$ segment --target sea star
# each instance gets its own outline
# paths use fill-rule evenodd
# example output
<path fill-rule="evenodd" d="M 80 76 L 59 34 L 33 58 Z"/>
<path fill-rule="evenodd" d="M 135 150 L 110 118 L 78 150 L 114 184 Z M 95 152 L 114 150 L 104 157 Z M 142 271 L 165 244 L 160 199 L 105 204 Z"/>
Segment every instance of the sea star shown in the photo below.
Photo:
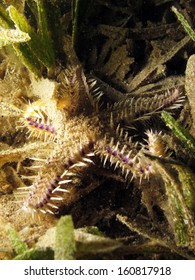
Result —
<path fill-rule="evenodd" d="M 87 81 L 80 67 L 75 67 L 60 74 L 58 78 L 60 85 L 58 92 L 57 104 L 57 108 L 63 115 L 65 119 L 57 127 L 65 126 L 60 132 L 49 116 L 49 108 L 42 99 L 28 105 L 21 122 L 23 126 L 27 128 L 31 135 L 46 140 L 52 141 L 56 143 L 56 148 L 41 167 L 37 177 L 31 185 L 20 189 L 27 192 L 25 197 L 22 201 L 22 209 L 31 213 L 48 213 L 53 214 L 59 211 L 60 206 L 66 202 L 66 197 L 73 195 L 75 187 L 81 186 L 89 174 L 96 171 L 100 166 L 110 168 L 117 170 L 124 176 L 125 180 L 130 180 L 133 178 L 140 178 L 140 180 L 148 178 L 157 171 L 154 164 L 145 154 L 146 149 L 150 154 L 157 156 L 164 156 L 166 150 L 162 143 L 162 135 L 151 131 L 147 131 L 148 140 L 146 144 L 142 146 L 132 140 L 128 134 L 124 127 L 138 120 L 142 120 L 158 113 L 163 110 L 179 108 L 182 105 L 184 97 L 177 88 L 159 95 L 127 98 L 118 103 L 109 106 L 99 105 L 99 101 L 102 94 L 95 86 L 95 81 Z"/>

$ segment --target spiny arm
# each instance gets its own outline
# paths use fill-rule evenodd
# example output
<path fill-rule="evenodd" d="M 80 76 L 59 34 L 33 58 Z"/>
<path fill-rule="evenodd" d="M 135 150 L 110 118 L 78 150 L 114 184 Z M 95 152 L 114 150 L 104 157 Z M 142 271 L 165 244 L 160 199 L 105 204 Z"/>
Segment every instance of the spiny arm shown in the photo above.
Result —
<path fill-rule="evenodd" d="M 172 91 L 166 91 L 165 93 L 151 96 L 134 97 L 126 99 L 111 106 L 107 110 L 104 114 L 106 119 L 112 118 L 116 127 L 119 123 L 123 121 L 127 122 L 131 122 L 144 119 L 149 117 L 154 114 L 159 113 L 163 110 L 171 110 L 176 109 L 182 106 L 186 97 L 178 90 L 180 89 L 176 89 Z"/>

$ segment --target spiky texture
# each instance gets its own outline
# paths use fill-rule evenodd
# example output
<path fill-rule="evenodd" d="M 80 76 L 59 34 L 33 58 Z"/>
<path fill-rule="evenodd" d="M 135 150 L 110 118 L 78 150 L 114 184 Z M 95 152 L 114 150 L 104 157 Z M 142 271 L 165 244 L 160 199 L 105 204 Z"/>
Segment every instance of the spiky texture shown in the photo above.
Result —
<path fill-rule="evenodd" d="M 111 168 L 122 174 L 125 179 L 139 178 L 141 183 L 142 179 L 147 179 L 157 172 L 156 168 L 151 159 L 144 154 L 146 152 L 159 157 L 166 157 L 166 148 L 163 141 L 163 137 L 161 133 L 153 132 L 151 130 L 146 132 L 148 138 L 146 144 L 142 144 L 135 142 L 129 138 L 128 133 L 123 131 L 123 120 L 128 121 L 129 124 L 135 120 L 150 116 L 166 109 L 172 109 L 180 107 L 184 99 L 177 88 L 172 92 L 168 91 L 161 95 L 150 96 L 128 99 L 107 108 L 109 109 L 101 111 L 101 106 L 97 105 L 102 94 L 97 87 L 93 94 L 91 89 L 94 89 L 95 82 L 91 80 L 88 84 L 83 72 L 79 66 L 68 71 L 64 72 L 58 77 L 58 81 L 62 83 L 59 88 L 58 95 L 58 109 L 63 111 L 66 114 L 64 130 L 60 135 L 60 141 L 56 141 L 56 145 L 55 152 L 49 156 L 47 161 L 41 167 L 37 177 L 29 188 L 30 192 L 26 192 L 26 196 L 22 200 L 24 210 L 31 213 L 55 213 L 59 208 L 61 204 L 66 204 L 66 197 L 73 195 L 73 190 L 81 185 L 86 176 L 91 172 L 95 172 L 93 167 L 97 162 L 96 169 L 101 165 L 104 168 Z M 25 113 L 23 123 L 28 129 L 32 135 L 38 136 L 38 129 L 44 130 L 44 135 L 53 134 L 59 135 L 47 116 L 47 112 L 42 101 L 36 103 L 32 103 Z"/>
<path fill-rule="evenodd" d="M 75 113 L 79 97 L 79 83 L 77 77 L 77 69 L 74 70 L 76 71 L 71 71 L 71 68 L 63 71 L 58 75 L 58 81 L 60 85 L 58 93 L 59 93 L 58 102 L 58 108 L 61 110 L 66 110 L 71 113 L 73 114 Z"/>
<path fill-rule="evenodd" d="M 148 178 L 153 172 L 152 165 L 151 161 L 145 157 L 141 150 L 137 149 L 135 144 L 130 141 L 126 142 L 125 144 L 121 144 L 119 141 L 115 142 L 114 138 L 108 139 L 107 137 L 99 144 L 99 148 L 96 152 L 100 157 L 104 168 L 106 164 L 109 166 L 113 166 L 114 170 L 120 169 L 123 176 L 127 179 L 128 177 L 131 179 L 139 177 L 140 179 L 144 178 Z"/>
<path fill-rule="evenodd" d="M 22 118 L 20 118 L 20 122 L 28 131 L 29 137 L 32 136 L 46 141 L 47 140 L 55 141 L 57 136 L 57 132 L 51 121 L 48 117 L 47 111 L 44 103 L 41 99 L 32 103 L 28 102 L 30 103 L 27 105 Z"/>
<path fill-rule="evenodd" d="M 99 94 L 99 89 L 95 86 L 96 82 L 94 80 L 90 80 L 87 84 L 86 78 L 82 69 L 79 65 L 75 67 L 71 67 L 65 70 L 61 71 L 57 78 L 59 84 L 58 93 L 57 100 L 58 98 L 57 105 L 58 109 L 67 112 L 71 116 L 77 116 L 82 113 L 87 114 L 93 114 L 94 110 L 96 107 L 96 99 L 98 99 Z M 90 93 L 93 92 L 93 95 Z M 85 104 L 85 106 L 82 105 Z"/>
<path fill-rule="evenodd" d="M 163 110 L 172 110 L 181 107 L 185 98 L 183 94 L 177 88 L 170 91 L 169 90 L 164 93 L 155 95 L 153 96 L 145 95 L 141 97 L 137 97 L 135 96 L 131 98 L 126 98 L 126 99 L 111 106 L 110 106 L 105 114 L 111 114 L 114 121 L 117 124 L 122 121 L 131 122 L 138 120 L 142 120 L 148 118 L 152 115 L 160 112 Z"/>
<path fill-rule="evenodd" d="M 37 177 L 31 186 L 25 188 L 21 188 L 17 194 L 18 196 L 22 195 L 24 198 L 23 209 L 31 213 L 39 211 L 43 213 L 55 213 L 58 208 L 60 200 L 63 200 L 63 193 L 69 192 L 70 188 L 79 184 L 81 180 L 79 174 L 85 172 L 84 170 L 93 164 L 94 146 L 95 141 L 99 138 L 100 134 L 99 130 L 93 125 L 93 127 L 88 119 L 81 119 L 75 118 L 67 124 L 63 142 L 57 145 L 56 149 L 52 156 L 51 155 L 42 167 Z M 94 125 L 96 120 L 98 119 L 94 119 Z"/>
<path fill-rule="evenodd" d="M 147 138 L 147 144 L 146 148 L 148 152 L 152 155 L 159 157 L 167 157 L 167 149 L 165 141 L 163 138 L 163 136 L 162 132 L 159 133 L 155 131 L 154 133 L 152 130 L 147 130 L 145 134 L 146 134 Z"/>

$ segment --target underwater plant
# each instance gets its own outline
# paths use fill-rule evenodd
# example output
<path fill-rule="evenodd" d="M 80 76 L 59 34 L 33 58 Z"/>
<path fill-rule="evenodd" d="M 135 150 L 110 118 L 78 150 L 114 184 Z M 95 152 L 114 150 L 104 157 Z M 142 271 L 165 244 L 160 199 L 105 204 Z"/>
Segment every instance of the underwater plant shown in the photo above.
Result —
<path fill-rule="evenodd" d="M 11 218 L 5 218 L 29 240 L 34 234 L 22 232 L 26 224 L 29 230 L 34 226 L 35 239 L 45 238 L 55 226 L 56 244 L 46 243 L 43 252 L 33 239 L 27 246 L 9 227 L 8 237 L 15 236 L 17 243 L 22 246 L 22 251 L 13 244 L 16 258 L 46 258 L 67 259 L 86 256 L 88 251 L 79 251 L 76 245 L 79 238 L 76 234 L 79 230 L 74 228 L 72 219 L 64 214 L 73 214 L 73 220 L 77 221 L 77 227 L 83 227 L 89 214 L 84 212 L 91 207 L 90 196 L 98 210 L 99 202 L 97 193 L 103 190 L 111 192 L 116 198 L 121 191 L 121 196 L 110 201 L 112 210 L 105 207 L 102 211 L 103 215 L 108 211 L 107 217 L 111 223 L 113 218 L 120 226 L 125 228 L 126 238 L 140 240 L 139 245 L 134 248 L 131 241 L 126 248 L 116 230 L 113 241 L 97 232 L 92 236 L 98 244 L 94 245 L 92 255 L 96 252 L 106 254 L 100 243 L 105 242 L 108 252 L 124 250 L 124 256 L 131 251 L 141 253 L 145 251 L 150 254 L 156 252 L 174 253 L 184 258 L 191 258 L 194 254 L 194 186 L 193 160 L 194 156 L 194 138 L 181 124 L 187 101 L 183 78 L 169 80 L 164 78 L 165 87 L 160 87 L 159 83 L 143 83 L 149 79 L 156 80 L 163 65 L 178 53 L 191 39 L 187 36 L 183 38 L 159 57 L 154 54 L 159 52 L 155 46 L 152 55 L 145 67 L 135 75 L 129 76 L 129 65 L 134 63 L 135 58 L 130 59 L 127 49 L 130 39 L 123 41 L 128 35 L 125 30 L 98 24 L 98 35 L 84 27 L 94 14 L 93 1 L 85 2 L 86 9 L 81 8 L 81 1 L 72 1 L 72 19 L 67 19 L 70 15 L 69 0 L 65 4 L 56 0 L 40 1 L 23 1 L 17 6 L 4 3 L 0 8 L 0 16 L 1 76 L 0 86 L 1 92 L 1 136 L 0 140 L 1 194 L 0 204 L 4 215 L 6 207 Z M 97 39 L 100 33 L 109 37 L 101 51 L 90 43 L 91 52 L 84 63 L 85 54 L 80 54 L 81 47 L 89 35 Z M 64 240 L 64 249 L 59 243 L 58 234 L 64 233 L 68 241 Z M 94 225 L 103 230 L 105 225 L 101 226 L 97 210 Z M 114 87 L 116 83 L 129 88 L 125 93 Z M 74 207 L 86 207 L 81 215 L 73 211 Z M 112 85 L 103 80 L 105 72 L 108 78 L 114 76 Z M 175 132 L 176 137 L 167 128 L 162 120 Z M 102 69 L 101 76 L 97 78 L 98 68 Z M 116 60 L 120 53 L 123 60 Z M 104 4 L 98 2 L 101 11 Z M 170 114 L 174 114 L 178 121 L 174 120 Z M 92 68 L 91 72 L 87 70 L 88 66 Z M 50 249 L 45 251 L 47 244 Z M 123 35 L 117 37 L 118 32 Z M 14 222 L 15 214 L 18 218 Z M 68 247 L 71 251 L 67 254 Z"/>

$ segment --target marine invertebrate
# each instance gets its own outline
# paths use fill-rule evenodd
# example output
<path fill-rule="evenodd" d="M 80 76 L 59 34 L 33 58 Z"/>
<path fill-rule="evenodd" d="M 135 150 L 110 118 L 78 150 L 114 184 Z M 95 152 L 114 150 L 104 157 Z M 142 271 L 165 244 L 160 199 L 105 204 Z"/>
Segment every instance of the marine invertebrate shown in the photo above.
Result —
<path fill-rule="evenodd" d="M 194 251 L 194 178 L 186 166 L 193 170 L 192 154 L 188 157 L 185 147 L 181 150 L 181 137 L 175 139 L 172 133 L 158 117 L 159 112 L 164 110 L 170 111 L 181 125 L 186 128 L 186 114 L 192 113 L 185 103 L 184 109 L 175 111 L 183 102 L 182 88 L 186 85 L 186 94 L 188 98 L 188 90 L 182 74 L 188 55 L 193 53 L 192 45 L 169 13 L 169 8 L 166 4 L 166 14 L 162 15 L 165 5 L 160 6 L 161 14 L 155 12 L 159 9 L 159 2 L 151 12 L 160 15 L 162 25 L 156 16 L 153 20 L 135 14 L 128 1 L 124 2 L 125 8 L 121 9 L 121 2 L 113 6 L 112 0 L 106 7 L 104 1 L 98 1 L 89 9 L 83 9 L 83 0 L 81 6 L 73 4 L 81 1 L 70 1 L 56 5 L 51 1 L 21 1 L 22 7 L 15 0 L 14 5 L 18 12 L 11 6 L 3 19 L 12 24 L 7 27 L 9 33 L 15 27 L 29 35 L 31 39 L 21 44 L 9 40 L 20 61 L 26 66 L 20 75 L 21 66 L 13 60 L 10 52 L 1 56 L 0 103 L 1 112 L 0 161 L 2 182 L 0 188 L 0 220 L 10 222 L 27 242 L 33 238 L 36 242 L 51 225 L 48 221 L 56 222 L 59 216 L 49 214 L 71 214 L 76 227 L 95 225 L 106 235 L 115 238 L 125 237 L 124 246 L 118 252 L 120 258 L 127 258 L 127 250 L 140 254 L 141 248 L 157 252 L 160 244 L 173 250 L 174 236 L 176 247 L 188 247 Z M 91 81 L 84 75 L 81 65 L 72 69 L 67 65 L 78 65 L 80 60 L 86 72 L 93 75 L 104 94 L 92 89 L 95 85 L 95 81 Z M 40 214 L 40 225 L 25 212 L 35 215 Z M 107 15 L 111 7 L 111 18 L 102 21 L 102 14 Z M 123 221 L 126 215 L 129 230 L 125 230 Z M 73 3 L 72 18 L 70 23 L 70 2 Z M 35 236 L 27 231 L 28 226 L 36 232 Z M 0 232 L 3 248 L 6 238 Z M 34 82 L 33 73 L 41 79 Z M 190 85 L 193 79 L 186 73 Z M 14 193 L 19 204 L 14 204 Z M 116 259 L 116 248 L 112 253 Z M 190 8 L 186 11 L 190 18 Z M 22 212 L 17 212 L 18 208 L 22 208 Z M 26 75 L 28 82 L 23 82 Z M 148 237 L 153 241 L 148 244 Z M 30 101 L 27 105 L 23 99 Z M 75 49 L 77 53 L 76 59 L 74 55 Z M 95 256 L 99 257 L 95 248 Z M 102 248 L 106 249 L 103 241 Z M 50 90 L 50 83 L 54 90 Z M 87 7 L 91 1 L 86 2 Z M 173 151 L 170 156 L 169 150 Z"/>
<path fill-rule="evenodd" d="M 65 123 L 63 130 L 59 134 L 55 125 L 55 120 L 50 119 L 48 108 L 43 100 L 39 100 L 29 105 L 25 112 L 23 124 L 30 131 L 30 135 L 43 138 L 52 141 L 58 140 L 55 144 L 55 149 L 41 165 L 37 176 L 30 186 L 22 187 L 22 192 L 27 191 L 25 197 L 22 193 L 22 209 L 31 213 L 46 213 L 53 214 L 57 212 L 61 205 L 66 204 L 69 197 L 73 196 L 75 189 L 82 186 L 90 174 L 97 173 L 99 168 L 109 168 L 123 175 L 125 179 L 129 181 L 134 178 L 139 178 L 140 182 L 158 171 L 152 161 L 145 154 L 146 148 L 151 155 L 159 156 L 166 156 L 166 150 L 162 143 L 161 134 L 153 133 L 149 131 L 146 133 L 148 137 L 148 148 L 142 145 L 129 136 L 128 131 L 123 130 L 127 124 L 131 125 L 132 122 L 144 119 L 158 113 L 163 109 L 172 109 L 180 107 L 184 101 L 184 97 L 177 88 L 167 92 L 159 96 L 134 97 L 109 106 L 100 108 L 97 105 L 101 92 L 93 94 L 95 82 L 87 82 L 81 67 L 74 67 L 66 76 L 66 72 L 62 75 L 66 81 L 58 89 L 58 95 L 59 99 L 52 99 L 63 118 L 57 121 L 60 128 Z M 67 94 L 70 99 L 69 106 L 62 101 Z M 57 106 L 64 103 L 66 106 Z M 42 159 L 36 159 L 40 162 Z M 32 166 L 33 171 L 35 166 Z"/>
<path fill-rule="evenodd" d="M 55 141 L 56 135 L 57 133 L 55 129 L 48 117 L 46 113 L 45 103 L 41 100 L 39 100 L 29 104 L 24 112 L 24 116 L 20 119 L 20 121 L 24 127 L 28 129 L 29 137 L 32 136 L 42 139 L 47 140 L 48 138 L 54 141 Z"/>

